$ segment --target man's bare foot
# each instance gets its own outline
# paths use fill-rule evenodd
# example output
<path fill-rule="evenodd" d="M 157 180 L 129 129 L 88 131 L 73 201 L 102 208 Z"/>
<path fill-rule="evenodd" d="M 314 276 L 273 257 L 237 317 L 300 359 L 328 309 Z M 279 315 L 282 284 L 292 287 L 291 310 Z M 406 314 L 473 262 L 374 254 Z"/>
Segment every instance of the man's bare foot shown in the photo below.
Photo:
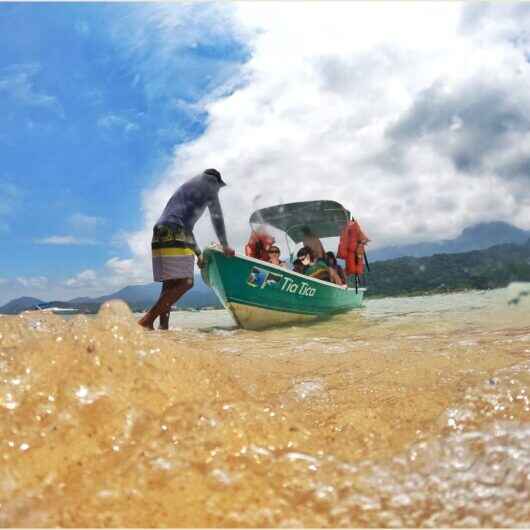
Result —
<path fill-rule="evenodd" d="M 150 330 L 154 330 L 153 323 L 148 321 L 149 320 L 145 318 L 147 317 L 145 316 L 138 321 L 138 324 L 146 329 Z"/>

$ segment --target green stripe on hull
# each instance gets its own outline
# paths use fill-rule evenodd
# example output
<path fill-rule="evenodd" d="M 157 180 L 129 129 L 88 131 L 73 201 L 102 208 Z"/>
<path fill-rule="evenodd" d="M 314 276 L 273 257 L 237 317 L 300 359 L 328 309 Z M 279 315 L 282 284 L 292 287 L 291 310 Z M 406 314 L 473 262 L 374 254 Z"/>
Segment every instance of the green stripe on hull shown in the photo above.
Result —
<path fill-rule="evenodd" d="M 256 329 L 263 327 L 302 320 L 329 316 L 362 306 L 363 290 L 343 289 L 332 284 L 315 279 L 250 258 L 240 256 L 228 257 L 216 250 L 208 249 L 204 253 L 205 266 L 203 270 L 204 279 L 214 290 L 227 309 L 231 311 L 235 318 L 242 327 Z M 251 325 L 241 316 L 244 312 L 242 308 L 254 308 L 253 312 L 245 309 L 246 313 L 251 314 Z"/>

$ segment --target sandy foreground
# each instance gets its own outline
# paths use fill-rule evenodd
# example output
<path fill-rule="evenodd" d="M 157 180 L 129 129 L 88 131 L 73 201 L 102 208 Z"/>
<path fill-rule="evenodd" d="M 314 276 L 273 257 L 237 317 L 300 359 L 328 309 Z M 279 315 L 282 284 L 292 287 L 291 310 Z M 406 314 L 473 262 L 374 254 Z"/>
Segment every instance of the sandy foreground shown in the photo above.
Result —
<path fill-rule="evenodd" d="M 530 312 L 525 300 L 518 304 L 485 304 L 473 311 L 448 303 L 447 311 L 430 310 L 427 300 L 424 312 L 387 312 L 384 316 L 366 318 L 361 311 L 312 326 L 256 332 L 218 328 L 144 332 L 122 302 L 107 303 L 95 319 L 79 316 L 69 320 L 39 313 L 0 318 L 0 525 L 5 526 L 146 527 L 207 526 L 466 526 L 526 526 L 530 521 Z"/>

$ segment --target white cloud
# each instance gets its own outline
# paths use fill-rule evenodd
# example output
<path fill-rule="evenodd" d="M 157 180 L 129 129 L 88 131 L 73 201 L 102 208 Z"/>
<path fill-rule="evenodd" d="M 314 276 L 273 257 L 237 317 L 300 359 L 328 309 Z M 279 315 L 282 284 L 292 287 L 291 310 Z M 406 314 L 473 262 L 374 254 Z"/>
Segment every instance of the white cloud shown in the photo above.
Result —
<path fill-rule="evenodd" d="M 26 288 L 39 289 L 45 289 L 48 285 L 48 278 L 41 276 L 34 277 L 17 277 L 16 280 L 20 285 Z"/>
<path fill-rule="evenodd" d="M 40 65 L 32 63 L 28 64 L 16 64 L 0 69 L 0 94 L 6 94 L 18 102 L 29 106 L 49 108 L 63 115 L 63 110 L 56 97 L 41 92 L 36 89 L 34 79 L 41 69 Z"/>
<path fill-rule="evenodd" d="M 68 222 L 73 229 L 82 235 L 54 235 L 37 239 L 34 242 L 38 244 L 47 245 L 74 245 L 79 246 L 92 245 L 96 245 L 99 243 L 92 237 L 86 237 L 93 235 L 97 228 L 106 222 L 103 218 L 95 216 L 89 216 L 78 212 L 69 217 Z"/>
<path fill-rule="evenodd" d="M 109 292 L 127 285 L 146 283 L 152 281 L 152 276 L 145 266 L 139 266 L 137 260 L 131 259 L 125 259 L 111 258 L 106 262 L 103 270 L 97 271 L 90 269 L 84 270 L 74 276 L 69 278 L 62 283 L 65 287 L 76 289 L 83 289 L 87 292 L 92 292 L 92 294 Z"/>
<path fill-rule="evenodd" d="M 56 235 L 34 240 L 36 244 L 50 245 L 95 245 L 98 243 L 92 239 L 84 238 L 79 238 L 75 236 L 67 235 Z"/>
<path fill-rule="evenodd" d="M 108 130 L 114 130 L 118 129 L 122 131 L 127 134 L 135 132 L 140 129 L 139 125 L 126 117 L 111 113 L 109 113 L 99 118 L 97 123 L 100 128 Z"/>
<path fill-rule="evenodd" d="M 234 19 L 233 14 L 235 7 L 230 3 L 202 2 L 146 3 L 135 6 L 129 10 L 126 18 L 113 21 L 113 32 L 117 47 L 131 63 L 134 76 L 133 86 L 142 85 L 149 101 L 156 101 L 162 98 L 176 98 L 175 87 L 178 86 L 178 96 L 184 95 L 188 101 L 195 99 L 198 85 L 217 92 L 238 68 L 239 60 L 234 60 L 221 51 L 226 45 L 239 48 L 244 53 L 243 47 L 238 45 L 246 37 L 245 28 Z M 194 54 L 195 50 L 202 47 L 216 52 Z"/>
<path fill-rule="evenodd" d="M 64 285 L 71 288 L 90 288 L 97 287 L 99 282 L 95 271 L 91 269 L 87 269 L 64 281 Z"/>
<path fill-rule="evenodd" d="M 117 286 L 142 283 L 152 281 L 152 274 L 145 260 L 141 261 L 134 259 L 121 259 L 114 257 L 106 262 L 105 266 L 107 270 L 106 279 L 109 286 Z"/>
<path fill-rule="evenodd" d="M 285 2 L 280 5 L 265 3 L 232 3 L 226 12 L 228 30 L 246 36 L 253 55 L 231 83 L 240 87 L 228 96 L 223 90 L 207 95 L 200 104 L 209 113 L 206 132 L 194 141 L 176 147 L 173 162 L 157 183 L 143 192 L 144 227 L 127 239 L 138 269 L 149 272 L 149 245 L 152 227 L 172 193 L 187 178 L 210 166 L 220 169 L 229 186 L 220 193 L 230 242 L 240 248 L 249 234 L 247 219 L 254 208 L 282 202 L 328 198 L 340 201 L 358 217 L 375 246 L 453 237 L 468 224 L 486 220 L 505 220 L 530 229 L 528 175 L 526 182 L 497 173 L 504 155 L 506 169 L 528 159 L 526 135 L 511 118 L 511 108 L 520 108 L 523 115 L 530 113 L 530 99 L 524 94 L 530 82 L 527 42 L 513 37 L 525 34 L 526 19 L 517 8 L 491 6 L 486 13 L 473 14 L 461 3 L 311 3 Z M 500 102 L 508 111 L 501 144 L 491 145 L 486 140 L 492 129 L 481 134 L 480 119 Z M 470 172 L 457 163 L 479 144 L 483 152 L 479 172 Z M 202 246 L 215 239 L 207 213 L 196 226 L 196 237 Z M 174 28 L 181 13 L 178 7 L 167 6 L 156 15 Z M 417 103 L 424 97 L 426 111 L 436 128 L 422 135 L 425 122 L 414 122 L 422 109 Z M 414 133 L 406 138 L 391 134 L 408 117 Z M 474 101 L 474 88 L 480 88 L 483 98 L 472 114 L 458 114 Z M 455 142 L 467 147 L 464 153 L 455 152 Z"/>
<path fill-rule="evenodd" d="M 104 225 L 105 221 L 103 218 L 95 216 L 91 216 L 83 214 L 78 212 L 70 216 L 69 220 L 69 224 L 75 229 L 81 231 L 88 231 L 92 232 L 99 226 Z"/>

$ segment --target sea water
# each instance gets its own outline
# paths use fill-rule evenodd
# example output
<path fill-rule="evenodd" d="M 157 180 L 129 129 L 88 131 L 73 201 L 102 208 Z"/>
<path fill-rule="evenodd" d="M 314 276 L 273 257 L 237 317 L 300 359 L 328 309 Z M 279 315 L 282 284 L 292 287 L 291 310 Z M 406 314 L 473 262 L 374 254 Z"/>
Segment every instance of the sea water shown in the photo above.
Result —
<path fill-rule="evenodd" d="M 173 312 L 170 332 L 145 332 L 122 302 L 106 303 L 96 318 L 77 316 L 69 319 L 42 313 L 0 317 L 0 526 L 150 527 L 203 526 L 434 527 L 527 527 L 530 523 L 530 301 L 528 285 L 512 285 L 509 289 L 397 299 L 367 300 L 365 308 L 319 323 L 258 332 L 237 329 L 226 311 Z"/>

